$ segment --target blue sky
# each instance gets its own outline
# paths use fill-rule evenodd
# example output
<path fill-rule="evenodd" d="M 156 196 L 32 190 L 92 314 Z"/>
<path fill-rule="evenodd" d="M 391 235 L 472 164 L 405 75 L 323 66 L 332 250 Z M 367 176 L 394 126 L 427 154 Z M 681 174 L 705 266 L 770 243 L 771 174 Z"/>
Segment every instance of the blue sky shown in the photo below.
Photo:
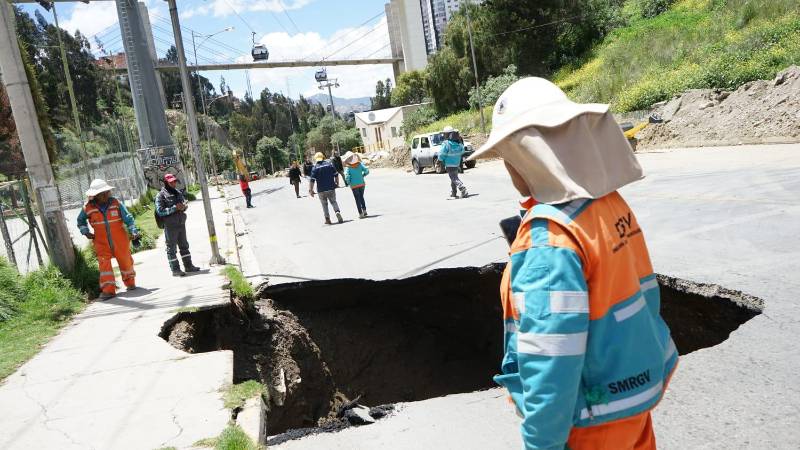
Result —
<path fill-rule="evenodd" d="M 373 57 L 390 56 L 384 10 L 385 0 L 178 0 L 182 26 L 203 34 L 212 34 L 231 26 L 235 29 L 215 35 L 198 48 L 199 63 L 250 61 L 251 30 L 256 32 L 256 41 L 265 44 L 270 52 L 270 61 L 305 59 Z M 73 32 L 77 30 L 90 37 L 95 53 L 101 53 L 94 36 L 101 41 L 106 52 L 122 51 L 114 1 L 83 3 L 57 3 L 61 27 Z M 319 92 L 313 78 L 314 68 L 249 70 L 249 74 L 254 96 L 266 87 L 273 91 L 291 92 L 292 97 L 297 98 L 299 94 L 312 95 Z M 328 68 L 329 77 L 337 77 L 341 86 L 333 91 L 335 96 L 348 98 L 374 95 L 375 83 L 380 79 L 392 78 L 391 65 L 378 66 L 336 66 Z M 160 58 L 173 42 L 166 1 L 161 0 L 144 0 L 148 6 L 157 50 Z M 218 88 L 222 75 L 238 97 L 246 91 L 245 71 L 202 72 Z M 187 58 L 193 62 L 190 31 L 184 30 Z M 39 9 L 47 19 L 53 16 L 37 6 L 25 5 L 27 11 Z M 195 37 L 198 44 L 205 38 Z"/>

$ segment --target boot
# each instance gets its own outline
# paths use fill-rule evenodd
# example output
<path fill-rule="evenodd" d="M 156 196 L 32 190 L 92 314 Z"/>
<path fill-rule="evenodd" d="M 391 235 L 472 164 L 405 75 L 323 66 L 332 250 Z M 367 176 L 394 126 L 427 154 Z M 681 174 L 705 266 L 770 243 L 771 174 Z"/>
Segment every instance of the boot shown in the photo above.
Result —
<path fill-rule="evenodd" d="M 339 224 L 343 223 L 343 219 L 341 214 L 339 213 L 341 212 L 336 212 L 337 220 Z"/>
<path fill-rule="evenodd" d="M 171 272 L 174 277 L 181 277 L 185 276 L 185 274 L 180 268 L 180 264 L 176 261 L 170 263 Z"/>
<path fill-rule="evenodd" d="M 197 272 L 201 270 L 199 267 L 194 266 L 189 255 L 188 257 L 183 257 L 184 268 L 185 272 L 190 273 Z"/>
<path fill-rule="evenodd" d="M 464 187 L 462 187 L 461 190 L 461 197 L 464 198 L 468 197 L 469 195 L 467 189 Z"/>

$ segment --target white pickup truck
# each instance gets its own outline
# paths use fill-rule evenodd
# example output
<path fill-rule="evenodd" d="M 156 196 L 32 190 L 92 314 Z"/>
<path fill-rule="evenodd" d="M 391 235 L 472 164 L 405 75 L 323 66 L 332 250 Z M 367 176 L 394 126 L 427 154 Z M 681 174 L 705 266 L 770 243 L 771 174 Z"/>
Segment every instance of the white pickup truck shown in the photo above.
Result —
<path fill-rule="evenodd" d="M 433 167 L 438 174 L 445 173 L 445 167 L 438 158 L 438 154 L 444 141 L 444 134 L 441 132 L 433 132 L 413 136 L 411 143 L 411 152 L 412 166 L 415 174 L 421 174 L 426 167 Z M 470 169 L 475 167 L 477 161 L 463 161 L 475 152 L 470 142 L 464 141 L 465 152 L 462 161 L 462 166 Z"/>

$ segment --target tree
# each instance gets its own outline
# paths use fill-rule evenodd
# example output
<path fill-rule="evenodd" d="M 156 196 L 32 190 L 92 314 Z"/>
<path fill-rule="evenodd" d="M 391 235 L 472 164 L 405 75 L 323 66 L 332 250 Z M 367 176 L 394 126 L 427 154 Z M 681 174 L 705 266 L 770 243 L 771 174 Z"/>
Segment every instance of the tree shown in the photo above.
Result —
<path fill-rule="evenodd" d="M 375 110 L 387 108 L 391 106 L 391 99 L 392 85 L 390 79 L 386 79 L 385 82 L 380 80 L 376 84 L 376 96 L 371 98 L 371 109 Z"/>
<path fill-rule="evenodd" d="M 467 62 L 462 58 L 458 58 L 455 52 L 448 46 L 433 55 L 429 62 L 428 69 L 428 88 L 433 98 L 437 114 L 443 116 L 468 107 L 468 93 L 473 83 L 473 75 Z"/>
<path fill-rule="evenodd" d="M 516 73 L 516 67 L 512 64 L 507 67 L 501 75 L 497 76 L 490 76 L 486 82 L 481 87 L 479 92 L 475 87 L 471 88 L 469 94 L 469 103 L 472 108 L 479 108 L 479 98 L 483 106 L 491 106 L 495 104 L 497 100 L 508 87 L 519 79 Z"/>
<path fill-rule="evenodd" d="M 198 80 L 207 104 L 216 94 L 216 90 L 212 83 L 205 77 L 195 72 L 190 72 L 190 82 L 196 111 L 203 113 L 201 93 L 198 87 Z M 171 104 L 180 100 L 180 96 L 183 91 L 180 75 L 177 71 L 161 72 L 162 82 L 167 102 Z M 177 50 L 173 44 L 167 51 L 165 55 L 165 59 L 173 64 L 177 65 L 178 61 Z M 218 103 L 217 101 L 214 106 Z"/>
<path fill-rule="evenodd" d="M 422 70 L 416 70 L 403 73 L 398 77 L 396 85 L 391 93 L 391 106 L 399 106 L 421 103 L 429 96 L 426 86 L 427 73 Z"/>
<path fill-rule="evenodd" d="M 360 132 L 355 128 L 348 128 L 336 132 L 331 135 L 331 144 L 334 148 L 338 148 L 342 153 L 353 150 L 353 148 L 363 145 Z"/>
<path fill-rule="evenodd" d="M 279 138 L 272 136 L 263 136 L 258 142 L 256 148 L 258 164 L 272 173 L 276 170 L 287 166 L 289 158 L 289 153 L 284 147 L 282 142 Z"/>
<path fill-rule="evenodd" d="M 25 173 L 25 163 L 11 110 L 9 99 L 4 87 L 0 82 L 0 173 L 8 178 L 17 177 Z"/>

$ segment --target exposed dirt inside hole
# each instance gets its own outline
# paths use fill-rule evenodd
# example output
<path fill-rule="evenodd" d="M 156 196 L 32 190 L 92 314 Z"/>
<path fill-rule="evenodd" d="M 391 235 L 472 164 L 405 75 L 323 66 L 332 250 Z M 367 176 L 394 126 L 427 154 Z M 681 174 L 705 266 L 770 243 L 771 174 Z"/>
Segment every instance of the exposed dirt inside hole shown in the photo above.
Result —
<path fill-rule="evenodd" d="M 492 265 L 481 268 L 442 269 L 404 280 L 375 281 L 346 279 L 285 284 L 260 290 L 262 298 L 247 308 L 239 302 L 194 312 L 179 313 L 164 325 L 160 336 L 178 348 L 192 353 L 227 349 L 234 350 L 234 382 L 255 379 L 270 387 L 271 407 L 267 420 L 270 436 L 295 428 L 322 426 L 331 430 L 341 406 L 352 399 L 369 406 L 418 400 L 494 387 L 492 376 L 497 372 L 502 355 L 502 327 L 498 289 L 503 265 Z M 733 330 L 762 311 L 762 300 L 712 285 L 702 285 L 659 275 L 662 298 L 662 314 L 670 326 L 679 352 L 684 354 L 723 342 Z"/>

